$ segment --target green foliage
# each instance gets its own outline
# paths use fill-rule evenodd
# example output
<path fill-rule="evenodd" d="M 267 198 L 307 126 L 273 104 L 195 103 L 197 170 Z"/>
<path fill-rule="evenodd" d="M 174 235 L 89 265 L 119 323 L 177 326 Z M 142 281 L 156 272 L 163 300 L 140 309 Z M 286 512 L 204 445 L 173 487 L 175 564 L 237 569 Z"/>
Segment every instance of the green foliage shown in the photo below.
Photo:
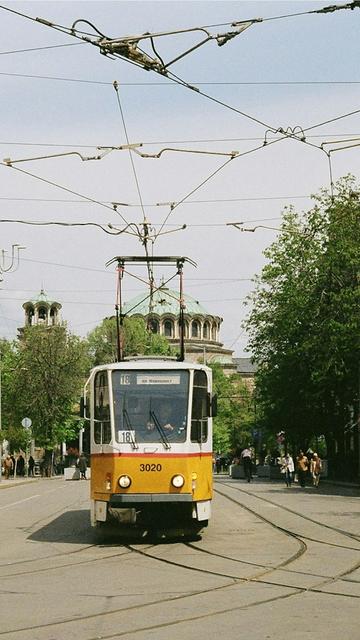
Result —
<path fill-rule="evenodd" d="M 13 366 L 3 370 L 3 377 L 6 376 L 5 415 L 6 429 L 11 435 L 25 416 L 32 419 L 32 434 L 38 445 L 49 449 L 63 440 L 69 432 L 74 433 L 76 426 L 70 422 L 74 404 L 80 395 L 85 375 L 89 367 L 86 342 L 68 333 L 65 326 L 55 326 L 49 327 L 35 326 L 26 328 L 20 342 L 14 344 L 10 361 Z"/>
<path fill-rule="evenodd" d="M 225 376 L 219 364 L 216 363 L 211 365 L 213 373 L 213 391 L 218 395 L 218 414 L 214 421 L 214 441 L 213 450 L 225 453 L 231 450 L 234 454 L 240 449 L 244 448 L 252 438 L 252 431 L 254 427 L 254 406 L 252 396 L 248 389 L 237 374 L 229 377 Z"/>
<path fill-rule="evenodd" d="M 281 234 L 265 253 L 268 261 L 256 283 L 256 288 L 250 300 L 252 307 L 247 324 L 250 335 L 249 349 L 258 363 L 257 392 L 261 400 L 261 409 L 268 427 L 275 432 L 283 428 L 294 442 L 306 447 L 314 435 L 326 434 L 329 439 L 338 436 L 349 418 L 349 409 L 358 394 L 360 343 L 359 287 L 360 205 L 354 178 L 347 176 L 335 185 L 335 195 L 332 199 L 325 190 L 315 197 L 315 206 L 305 214 L 298 214 L 291 208 L 285 209 Z"/>
<path fill-rule="evenodd" d="M 166 338 L 157 334 L 153 334 L 147 330 L 143 319 L 135 317 L 124 318 L 123 325 L 121 329 L 124 357 L 139 355 L 173 355 L 173 352 Z M 117 336 L 116 317 L 104 319 L 102 323 L 91 332 L 88 336 L 89 351 L 93 366 L 117 361 Z"/>

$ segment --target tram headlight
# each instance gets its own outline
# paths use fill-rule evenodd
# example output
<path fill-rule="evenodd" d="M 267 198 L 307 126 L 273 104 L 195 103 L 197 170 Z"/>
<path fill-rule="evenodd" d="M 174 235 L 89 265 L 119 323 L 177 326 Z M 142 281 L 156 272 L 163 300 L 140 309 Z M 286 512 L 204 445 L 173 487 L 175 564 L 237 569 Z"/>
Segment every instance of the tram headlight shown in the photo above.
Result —
<path fill-rule="evenodd" d="M 171 484 L 176 488 L 181 488 L 184 484 L 185 481 L 183 476 L 179 474 L 174 476 L 173 476 L 171 480 Z"/>
<path fill-rule="evenodd" d="M 132 482 L 130 477 L 127 475 L 123 475 L 119 477 L 118 481 L 118 485 L 122 488 L 126 488 L 130 487 L 131 483 Z"/>

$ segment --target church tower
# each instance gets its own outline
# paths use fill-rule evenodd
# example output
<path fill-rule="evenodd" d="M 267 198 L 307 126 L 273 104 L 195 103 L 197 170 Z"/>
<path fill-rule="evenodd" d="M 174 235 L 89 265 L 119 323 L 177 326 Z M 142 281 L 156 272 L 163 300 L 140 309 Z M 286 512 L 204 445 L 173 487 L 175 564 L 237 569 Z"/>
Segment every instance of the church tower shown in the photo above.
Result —
<path fill-rule="evenodd" d="M 45 326 L 55 326 L 61 324 L 61 319 L 60 312 L 62 305 L 58 302 L 49 300 L 47 295 L 42 288 L 40 294 L 36 297 L 26 302 L 22 305 L 25 312 L 25 321 L 24 326 L 27 327 L 36 325 Z"/>

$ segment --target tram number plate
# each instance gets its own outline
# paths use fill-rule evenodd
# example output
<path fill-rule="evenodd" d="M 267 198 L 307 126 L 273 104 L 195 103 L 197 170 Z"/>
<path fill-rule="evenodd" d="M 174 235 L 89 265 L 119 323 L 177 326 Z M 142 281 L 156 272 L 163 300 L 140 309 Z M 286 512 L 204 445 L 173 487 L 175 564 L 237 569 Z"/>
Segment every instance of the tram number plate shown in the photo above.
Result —
<path fill-rule="evenodd" d="M 131 430 L 119 430 L 118 433 L 118 442 L 122 444 L 130 444 L 135 442 L 135 431 Z"/>
<path fill-rule="evenodd" d="M 162 465 L 158 463 L 159 464 L 153 463 L 151 464 L 149 463 L 145 464 L 140 464 L 140 471 L 143 472 L 160 472 L 162 469 Z"/>

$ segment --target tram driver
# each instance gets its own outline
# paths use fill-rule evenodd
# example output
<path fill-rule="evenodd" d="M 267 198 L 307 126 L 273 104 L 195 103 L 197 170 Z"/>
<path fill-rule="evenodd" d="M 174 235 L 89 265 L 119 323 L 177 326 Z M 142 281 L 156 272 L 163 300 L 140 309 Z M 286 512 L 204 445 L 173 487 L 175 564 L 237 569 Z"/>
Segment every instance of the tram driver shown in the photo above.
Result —
<path fill-rule="evenodd" d="M 147 431 L 150 432 L 154 431 L 156 427 L 154 419 L 155 420 L 157 419 L 160 426 L 165 432 L 170 433 L 174 431 L 175 427 L 171 423 L 172 411 L 172 407 L 170 401 L 166 400 L 160 405 L 160 408 L 154 412 L 147 424 Z"/>

